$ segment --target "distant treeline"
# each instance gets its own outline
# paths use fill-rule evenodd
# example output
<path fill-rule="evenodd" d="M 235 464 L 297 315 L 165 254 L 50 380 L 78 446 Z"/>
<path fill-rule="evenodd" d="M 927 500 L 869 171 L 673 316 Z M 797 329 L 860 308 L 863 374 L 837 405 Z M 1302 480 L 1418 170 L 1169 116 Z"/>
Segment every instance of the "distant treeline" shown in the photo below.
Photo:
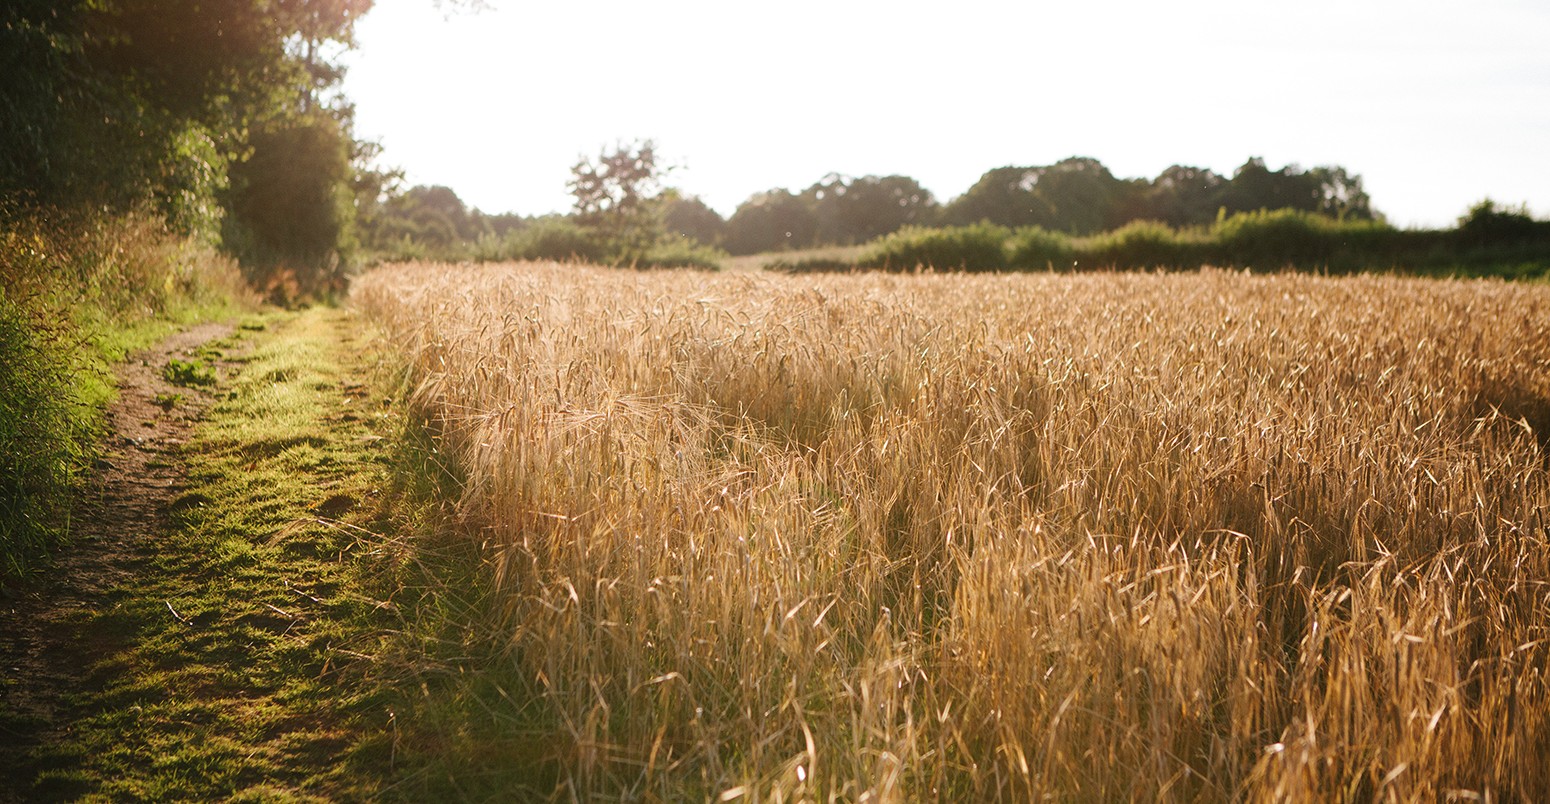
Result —
<path fill-rule="evenodd" d="M 518 217 L 472 211 L 446 187 L 415 187 L 388 200 L 366 224 L 370 244 L 381 257 L 483 260 L 549 259 L 637 265 L 716 267 L 730 254 L 781 252 L 833 245 L 865 245 L 856 258 L 777 258 L 770 265 L 783 270 L 917 269 L 962 270 L 1070 270 L 1235 266 L 1271 270 L 1289 267 L 1335 272 L 1375 270 L 1537 277 L 1550 269 L 1550 222 L 1536 221 L 1525 210 L 1483 201 L 1468 211 L 1455 229 L 1403 230 L 1389 225 L 1372 208 L 1359 178 L 1338 167 L 1269 170 L 1260 159 L 1251 159 L 1229 179 L 1200 168 L 1173 167 L 1154 180 L 1117 180 L 1095 160 L 1076 158 L 1045 167 L 993 169 L 963 195 L 940 208 L 915 181 L 902 177 L 848 179 L 831 175 L 799 195 L 776 189 L 752 197 L 727 221 L 703 203 L 669 189 L 652 198 L 639 219 L 658 232 L 649 246 L 622 260 L 607 236 L 577 216 Z"/>
<path fill-rule="evenodd" d="M 1534 220 L 1521 210 L 1503 209 L 1488 200 L 1473 207 L 1454 230 L 1404 230 L 1376 220 L 1337 219 L 1307 211 L 1289 209 L 1240 213 L 1222 218 L 1211 225 L 1174 228 L 1155 221 L 1134 221 L 1112 231 L 1078 237 L 1034 226 L 1015 229 L 988 223 L 932 228 L 911 226 L 873 241 L 852 260 L 831 258 L 777 261 L 768 267 L 789 271 L 872 269 L 903 271 L 921 269 L 980 271 L 1001 270 L 1190 269 L 1207 266 L 1276 270 L 1289 268 L 1337 273 L 1392 270 L 1417 273 L 1538 277 L 1550 273 L 1550 222 Z"/>
<path fill-rule="evenodd" d="M 1202 167 L 1172 166 L 1154 179 L 1119 179 L 1095 158 L 1073 157 L 1047 166 L 1007 166 L 988 171 L 964 194 L 943 205 L 912 177 L 827 175 L 798 193 L 780 187 L 752 195 L 726 220 L 699 199 L 668 190 L 656 197 L 658 223 L 667 234 L 739 255 L 865 243 L 908 226 L 959 226 L 984 222 L 1011 228 L 1034 227 L 1079 236 L 1116 229 L 1134 220 L 1152 220 L 1172 227 L 1209 226 L 1222 216 L 1264 209 L 1306 211 L 1344 220 L 1372 220 L 1376 217 L 1359 177 L 1336 165 L 1304 170 L 1293 164 L 1273 171 L 1259 158 L 1251 158 L 1229 178 Z M 487 215 L 466 208 L 452 191 L 443 187 L 416 187 L 388 201 L 369 225 L 372 243 L 384 251 L 464 252 L 469 257 L 480 256 L 531 222 L 511 215 Z"/>

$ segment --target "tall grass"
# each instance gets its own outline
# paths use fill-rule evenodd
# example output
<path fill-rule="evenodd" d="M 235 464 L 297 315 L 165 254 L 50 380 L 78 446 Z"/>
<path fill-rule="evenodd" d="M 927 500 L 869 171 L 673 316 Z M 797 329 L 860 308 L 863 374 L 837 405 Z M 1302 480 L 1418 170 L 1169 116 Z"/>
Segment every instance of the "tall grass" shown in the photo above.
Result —
<path fill-rule="evenodd" d="M 1550 797 L 1543 759 L 1550 754 L 1550 462 L 1550 287 L 1471 282 L 1223 273 L 982 276 L 643 274 L 532 264 L 459 268 L 410 264 L 378 270 L 357 282 L 353 301 L 382 327 L 417 382 L 413 400 L 462 477 L 457 527 L 485 552 L 494 602 L 480 620 L 450 627 L 494 642 L 513 681 L 494 686 L 463 670 L 444 675 L 488 722 L 521 724 L 524 753 L 496 752 L 453 725 L 442 735 L 466 773 L 551 779 L 558 797 L 825 799 L 1326 800 Z"/>
<path fill-rule="evenodd" d="M 93 453 L 102 407 L 112 396 L 110 364 L 160 332 L 159 323 L 203 317 L 249 302 L 251 295 L 234 264 L 199 242 L 171 234 L 159 217 L 136 214 L 106 216 L 99 213 L 27 208 L 0 198 L 0 586 L 30 574 L 67 533 L 69 489 Z"/>

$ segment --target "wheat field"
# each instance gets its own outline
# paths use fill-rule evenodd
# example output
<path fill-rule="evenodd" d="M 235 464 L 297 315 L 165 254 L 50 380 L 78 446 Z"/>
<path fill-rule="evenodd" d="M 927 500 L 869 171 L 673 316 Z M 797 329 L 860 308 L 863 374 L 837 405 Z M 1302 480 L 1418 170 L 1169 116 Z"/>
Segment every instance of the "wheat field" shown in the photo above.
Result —
<path fill-rule="evenodd" d="M 810 800 L 1550 800 L 1550 533 L 1550 287 L 1501 283 L 1205 272 L 1187 274 L 790 276 L 616 271 L 558 264 L 463 266 L 408 264 L 380 268 L 357 281 L 352 299 L 412 377 L 412 401 L 464 478 L 454 527 L 484 546 L 498 603 L 480 633 L 497 634 L 525 686 L 493 700 L 536 722 L 558 798 Z"/>

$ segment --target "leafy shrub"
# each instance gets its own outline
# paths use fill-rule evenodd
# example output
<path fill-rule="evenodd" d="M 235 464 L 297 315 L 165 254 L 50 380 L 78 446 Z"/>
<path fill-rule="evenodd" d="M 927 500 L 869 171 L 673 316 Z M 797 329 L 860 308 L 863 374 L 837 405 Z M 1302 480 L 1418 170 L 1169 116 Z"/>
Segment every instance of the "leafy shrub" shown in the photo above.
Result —
<path fill-rule="evenodd" d="M 1459 241 L 1470 246 L 1498 245 L 1507 242 L 1529 240 L 1538 235 L 1542 237 L 1550 233 L 1550 226 L 1535 221 L 1528 213 L 1526 207 L 1513 208 L 1500 206 L 1489 198 L 1471 206 L 1466 214 L 1459 219 L 1458 231 Z"/>
<path fill-rule="evenodd" d="M 1315 268 L 1328 266 L 1335 257 L 1338 249 L 1337 222 L 1315 214 L 1296 210 L 1285 209 L 1236 214 L 1218 223 L 1212 231 L 1215 256 L 1221 265 L 1267 269 L 1291 267 Z"/>
<path fill-rule="evenodd" d="M 690 238 L 677 238 L 658 243 L 647 249 L 645 253 L 631 263 L 638 268 L 688 268 L 708 270 L 720 270 L 722 262 L 730 256 L 721 249 L 704 245 Z"/>
<path fill-rule="evenodd" d="M 1095 267 L 1107 267 L 1128 269 L 1197 267 L 1202 263 L 1200 251 L 1187 233 L 1177 232 L 1166 225 L 1155 221 L 1134 221 L 1109 233 L 1093 236 L 1084 240 L 1082 261 Z"/>
<path fill-rule="evenodd" d="M 1076 252 L 1071 238 L 1064 234 L 1047 230 L 1037 226 L 1018 228 L 1012 235 L 1007 245 L 1008 261 L 1012 267 L 1028 270 L 1053 270 L 1070 267 Z"/>
<path fill-rule="evenodd" d="M 79 397 L 70 378 L 72 366 L 62 325 L 49 321 L 34 302 L 13 297 L 0 284 L 0 563 L 0 580 L 26 573 L 33 558 L 53 539 L 54 514 L 76 468 L 84 433 Z"/>
<path fill-rule="evenodd" d="M 199 241 L 175 235 L 156 216 L 139 212 L 109 217 L 55 210 L 34 210 L 0 201 L 0 285 L 10 290 L 14 299 L 30 299 L 28 306 L 54 305 L 76 313 L 128 322 L 173 312 L 182 306 L 252 298 L 235 263 Z"/>
<path fill-rule="evenodd" d="M 605 238 L 595 230 L 562 218 L 551 218 L 538 221 L 509 235 L 506 258 L 511 259 L 602 263 L 607 259 L 609 250 Z"/>
<path fill-rule="evenodd" d="M 794 274 L 811 273 L 850 272 L 859 269 L 855 261 L 834 257 L 804 257 L 793 259 L 779 258 L 762 265 L 763 270 Z"/>
<path fill-rule="evenodd" d="M 151 319 L 203 315 L 253 299 L 234 264 L 196 237 L 178 237 L 155 215 L 140 213 L 120 215 L 31 208 L 0 199 L 0 583 L 29 570 L 57 539 L 56 518 L 68 499 L 70 481 L 93 447 L 92 439 L 100 425 L 100 407 L 110 396 L 106 367 L 151 332 L 130 335 L 131 327 Z"/>
<path fill-rule="evenodd" d="M 1378 220 L 1340 219 L 1292 209 L 1235 214 L 1206 230 L 1195 228 L 1174 229 L 1155 221 L 1134 221 L 1111 232 L 1076 238 L 1034 226 L 1010 232 L 992 225 L 937 229 L 907 229 L 871 242 L 855 263 L 843 260 L 778 260 L 765 267 L 784 272 L 839 271 L 858 267 L 906 270 L 921 266 L 971 270 L 1003 267 L 1022 270 L 1197 268 L 1209 265 L 1277 270 L 1287 268 L 1333 272 L 1389 270 L 1440 276 L 1463 275 L 1520 278 L 1550 275 L 1550 222 L 1535 221 L 1522 211 L 1501 211 L 1487 202 L 1471 210 L 1457 230 L 1400 230 Z M 993 259 L 998 244 L 1005 257 Z"/>
<path fill-rule="evenodd" d="M 987 222 L 967 226 L 937 228 L 907 227 L 872 242 L 857 261 L 857 266 L 899 271 L 926 267 L 945 270 L 986 271 L 1002 269 L 1008 265 L 1005 244 L 1011 233 L 1005 228 Z"/>

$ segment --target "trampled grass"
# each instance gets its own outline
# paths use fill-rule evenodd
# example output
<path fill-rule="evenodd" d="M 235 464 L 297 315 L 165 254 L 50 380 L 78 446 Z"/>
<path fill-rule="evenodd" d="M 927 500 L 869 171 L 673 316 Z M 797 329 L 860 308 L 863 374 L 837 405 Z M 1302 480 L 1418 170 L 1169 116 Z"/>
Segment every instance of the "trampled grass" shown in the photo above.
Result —
<path fill-rule="evenodd" d="M 1491 282 L 1236 275 L 803 276 L 617 272 L 547 264 L 480 267 L 397 265 L 360 279 L 353 295 L 409 365 L 417 404 L 463 483 L 453 525 L 484 550 L 491 603 L 461 629 L 493 644 L 498 666 L 447 676 L 483 725 L 443 726 L 444 764 L 467 774 L 467 790 L 525 779 L 562 797 L 914 800 L 1054 797 L 1083 800 L 1547 799 L 1550 746 L 1550 462 L 1550 288 Z"/>

